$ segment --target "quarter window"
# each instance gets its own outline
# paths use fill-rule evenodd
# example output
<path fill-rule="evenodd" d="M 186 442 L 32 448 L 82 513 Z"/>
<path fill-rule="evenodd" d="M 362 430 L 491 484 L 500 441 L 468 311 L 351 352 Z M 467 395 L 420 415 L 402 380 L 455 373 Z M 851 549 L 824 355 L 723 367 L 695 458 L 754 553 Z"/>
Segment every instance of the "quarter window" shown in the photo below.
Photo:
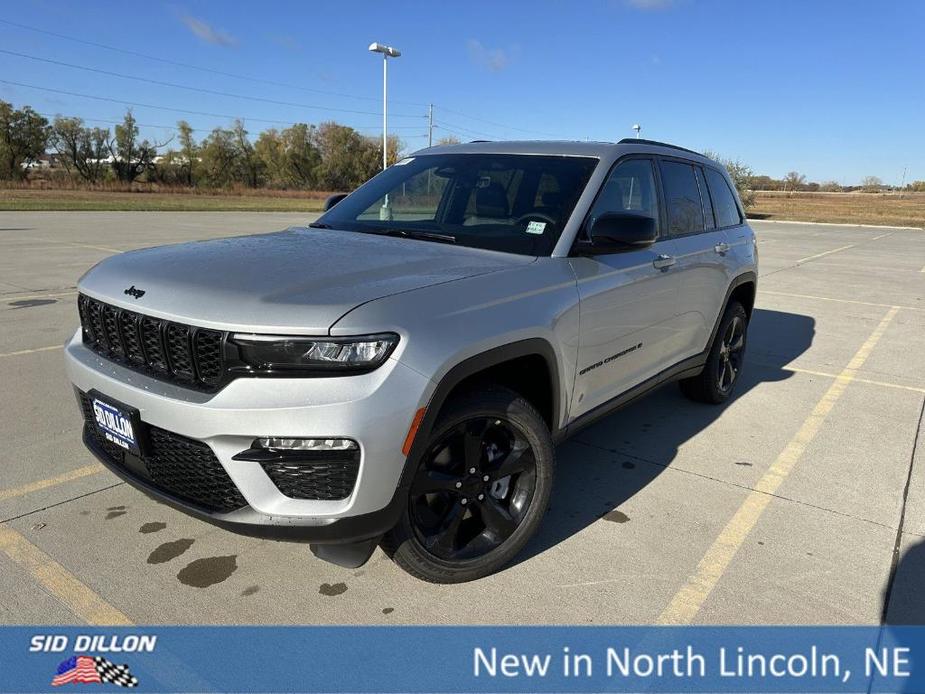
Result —
<path fill-rule="evenodd" d="M 662 178 L 665 194 L 668 213 L 669 233 L 673 236 L 678 236 L 701 232 L 704 230 L 704 218 L 700 195 L 695 176 L 693 165 L 676 162 L 666 161 L 661 164 Z"/>
<path fill-rule="evenodd" d="M 704 179 L 703 170 L 699 167 L 695 167 L 695 173 L 701 198 L 704 215 L 705 225 L 706 230 L 710 230 L 715 228 L 714 215 L 710 194 Z"/>
<path fill-rule="evenodd" d="M 710 168 L 706 168 L 706 178 L 712 197 L 718 226 L 723 227 L 739 225 L 743 222 L 734 196 L 724 176 L 719 172 Z"/>

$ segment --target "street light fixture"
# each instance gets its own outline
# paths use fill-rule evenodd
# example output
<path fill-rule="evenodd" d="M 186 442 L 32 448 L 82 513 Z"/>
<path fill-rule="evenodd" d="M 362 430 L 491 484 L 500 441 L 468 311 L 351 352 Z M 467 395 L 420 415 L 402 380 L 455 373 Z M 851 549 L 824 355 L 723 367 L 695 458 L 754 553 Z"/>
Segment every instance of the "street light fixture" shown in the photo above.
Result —
<path fill-rule="evenodd" d="M 633 125 L 633 129 L 635 132 L 635 137 L 638 139 L 640 136 L 641 127 L 638 123 Z"/>
<path fill-rule="evenodd" d="M 388 58 L 396 58 L 401 55 L 400 51 L 390 46 L 374 42 L 369 45 L 369 52 L 380 53 L 383 55 L 383 171 L 387 168 L 387 84 L 387 70 Z M 388 195 L 384 197 L 384 203 L 380 211 L 380 217 L 383 221 L 391 219 L 391 211 L 389 206 Z"/>

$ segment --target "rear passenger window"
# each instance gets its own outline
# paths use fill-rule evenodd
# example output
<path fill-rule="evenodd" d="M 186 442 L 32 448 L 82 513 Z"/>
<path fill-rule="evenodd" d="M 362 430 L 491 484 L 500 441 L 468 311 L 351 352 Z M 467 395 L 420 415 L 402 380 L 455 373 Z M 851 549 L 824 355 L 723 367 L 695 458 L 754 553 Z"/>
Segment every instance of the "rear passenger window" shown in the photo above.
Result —
<path fill-rule="evenodd" d="M 699 167 L 695 167 L 695 173 L 701 198 L 706 230 L 711 230 L 715 228 L 714 215 L 710 194 L 704 179 L 703 170 Z"/>
<path fill-rule="evenodd" d="M 718 227 L 724 227 L 738 225 L 743 222 L 734 196 L 724 176 L 719 172 L 710 168 L 706 168 L 706 178 L 712 197 L 715 210 L 716 219 Z"/>
<path fill-rule="evenodd" d="M 702 232 L 704 228 L 704 218 L 700 194 L 692 165 L 675 162 L 666 161 L 661 164 L 662 178 L 668 214 L 669 233 L 674 236 Z"/>

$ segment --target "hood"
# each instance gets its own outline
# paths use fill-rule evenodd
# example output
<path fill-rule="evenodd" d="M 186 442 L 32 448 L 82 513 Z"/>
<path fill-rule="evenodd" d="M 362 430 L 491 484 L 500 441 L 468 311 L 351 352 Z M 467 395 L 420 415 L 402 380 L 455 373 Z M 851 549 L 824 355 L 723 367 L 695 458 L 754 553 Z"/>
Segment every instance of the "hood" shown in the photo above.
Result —
<path fill-rule="evenodd" d="M 338 319 L 358 305 L 390 295 L 531 263 L 534 258 L 424 241 L 334 230 L 294 228 L 281 232 L 179 244 L 123 253 L 102 261 L 80 279 L 79 290 L 99 300 L 153 316 L 204 327 L 270 333 L 325 334 Z M 125 293 L 131 287 L 144 292 L 138 299 Z"/>

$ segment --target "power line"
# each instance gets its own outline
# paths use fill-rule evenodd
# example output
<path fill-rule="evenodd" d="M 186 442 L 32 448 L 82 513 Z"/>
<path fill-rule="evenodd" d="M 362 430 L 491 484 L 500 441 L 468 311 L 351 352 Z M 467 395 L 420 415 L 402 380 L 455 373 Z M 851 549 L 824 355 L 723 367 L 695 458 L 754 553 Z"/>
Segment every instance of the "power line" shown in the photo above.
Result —
<path fill-rule="evenodd" d="M 505 138 L 482 131 L 475 130 L 444 121 L 440 120 L 435 120 L 435 125 L 438 127 L 443 127 L 458 131 L 467 132 L 471 135 L 478 137 L 486 137 L 495 140 L 503 140 Z"/>
<path fill-rule="evenodd" d="M 378 97 L 369 97 L 306 87 L 290 83 L 282 82 L 214 69 L 189 63 L 172 60 L 128 49 L 121 48 L 79 38 L 0 18 L 0 23 L 38 33 L 90 46 L 137 57 L 165 64 L 252 82 L 299 90 L 304 92 L 321 94 L 368 101 L 378 102 Z M 423 102 L 396 101 L 392 103 L 401 103 L 405 105 L 426 106 Z"/>
<path fill-rule="evenodd" d="M 509 130 L 512 130 L 527 133 L 552 137 L 555 134 L 546 132 L 510 126 L 494 121 L 474 116 L 452 109 L 444 107 L 441 107 L 444 111 L 464 117 L 474 121 L 480 122 Z"/>
<path fill-rule="evenodd" d="M 201 93 L 253 101 L 309 110 L 316 110 L 365 115 L 379 115 L 379 112 L 320 106 L 272 99 L 203 88 L 142 77 L 45 58 L 40 57 L 0 48 L 0 53 L 45 63 L 99 74 L 172 88 L 188 90 L 197 93 Z M 420 114 L 394 114 L 394 117 L 413 118 L 422 118 Z"/>
<path fill-rule="evenodd" d="M 60 116 L 72 118 L 78 118 L 83 121 L 93 123 L 102 123 L 116 125 L 122 125 L 125 120 L 108 119 L 74 115 L 64 116 L 60 113 L 53 113 L 42 111 L 35 112 L 47 118 L 55 118 Z M 162 129 L 169 130 L 176 130 L 176 125 L 144 123 L 136 121 L 136 125 L 141 127 Z M 348 126 L 357 131 L 368 130 L 381 130 L 380 126 L 376 125 L 368 126 Z M 405 135 L 405 137 L 426 137 L 426 133 L 419 132 L 411 133 Z M 393 129 L 419 129 L 419 126 L 397 126 Z M 205 132 L 209 128 L 189 128 L 193 132 Z M 255 120 L 253 119 L 242 119 L 245 120 Z"/>

